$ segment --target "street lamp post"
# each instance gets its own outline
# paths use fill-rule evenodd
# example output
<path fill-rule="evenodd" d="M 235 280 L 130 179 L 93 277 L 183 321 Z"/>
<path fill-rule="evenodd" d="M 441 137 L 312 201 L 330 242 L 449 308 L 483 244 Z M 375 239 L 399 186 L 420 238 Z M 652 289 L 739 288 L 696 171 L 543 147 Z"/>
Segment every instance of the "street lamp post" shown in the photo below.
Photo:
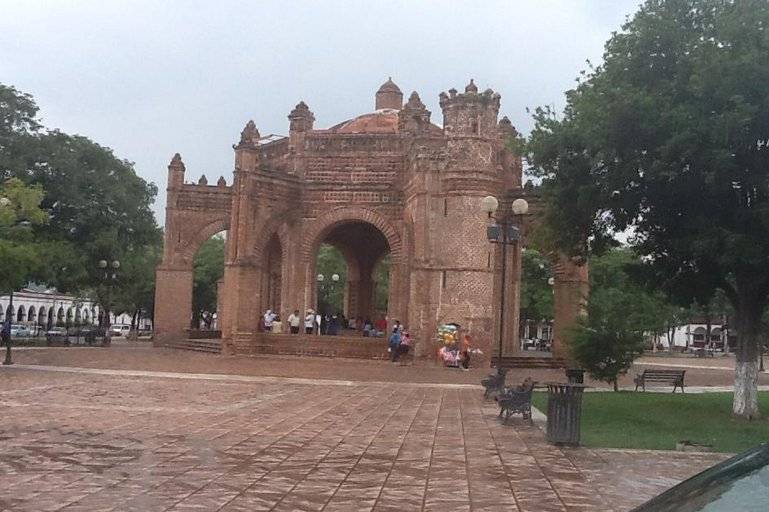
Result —
<path fill-rule="evenodd" d="M 2 365 L 12 365 L 13 363 L 12 359 L 11 342 L 11 334 L 12 316 L 14 311 L 13 302 L 13 290 L 11 289 L 9 296 L 9 308 L 11 311 L 11 315 L 8 315 L 8 310 L 6 310 L 6 319 L 5 324 L 3 327 L 6 346 L 5 358 Z"/>
<path fill-rule="evenodd" d="M 11 340 L 12 336 L 11 332 L 12 325 L 16 312 L 13 306 L 13 288 L 11 288 L 9 295 L 9 308 L 11 311 L 11 315 L 6 315 L 5 325 L 3 327 L 6 346 L 5 358 L 2 365 L 12 365 L 12 345 Z M 6 197 L 0 197 L 0 207 L 5 208 L 12 206 L 12 201 Z M 32 224 L 26 220 L 22 220 L 12 225 L 18 227 L 27 228 Z"/>
<path fill-rule="evenodd" d="M 103 302 L 105 330 L 103 345 L 108 346 L 111 342 L 110 323 L 110 307 L 112 287 L 117 278 L 117 274 L 116 273 L 120 266 L 120 262 L 116 260 L 109 262 L 106 260 L 100 260 L 98 263 L 98 267 L 103 273 L 101 277 L 104 282 L 106 298 Z"/>
<path fill-rule="evenodd" d="M 501 244 L 501 255 L 502 259 L 501 267 L 500 302 L 498 351 L 497 370 L 499 374 L 502 369 L 503 343 L 506 300 L 507 246 L 517 244 L 521 236 L 520 228 L 514 224 L 510 212 L 505 211 L 495 218 L 494 214 L 498 211 L 499 201 L 493 196 L 486 196 L 482 201 L 482 210 L 488 214 L 489 219 L 494 219 L 494 223 L 487 227 L 487 236 L 490 242 Z M 518 198 L 512 202 L 512 215 L 521 216 L 528 212 L 528 203 L 524 199 Z"/>
<path fill-rule="evenodd" d="M 328 286 L 324 285 L 326 276 L 320 272 L 316 277 L 320 289 L 323 293 L 324 299 L 329 304 L 329 294 L 335 292 L 336 288 L 335 288 L 340 279 L 340 274 L 335 273 L 330 276 L 331 282 Z M 320 303 L 320 297 L 318 301 Z"/>

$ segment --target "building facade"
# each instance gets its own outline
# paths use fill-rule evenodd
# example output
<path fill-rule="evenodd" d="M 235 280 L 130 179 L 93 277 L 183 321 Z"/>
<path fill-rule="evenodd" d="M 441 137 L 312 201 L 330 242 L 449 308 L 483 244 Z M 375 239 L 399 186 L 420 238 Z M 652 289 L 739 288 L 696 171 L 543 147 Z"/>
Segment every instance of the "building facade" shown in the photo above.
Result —
<path fill-rule="evenodd" d="M 25 288 L 13 294 L 13 307 L 9 295 L 0 296 L 0 324 L 10 318 L 12 324 L 31 326 L 38 326 L 44 330 L 54 327 L 62 327 L 88 325 L 95 325 L 99 323 L 100 307 L 89 299 L 60 293 L 53 289 L 45 289 Z M 110 313 L 111 325 L 120 324 L 131 325 L 131 316 L 125 313 L 117 314 Z M 138 326 L 142 328 L 151 329 L 151 322 L 147 318 Z"/>
<path fill-rule="evenodd" d="M 390 254 L 388 320 L 400 320 L 417 338 L 416 355 L 432 355 L 436 349 L 435 334 L 439 323 L 458 322 L 485 354 L 490 354 L 500 337 L 498 299 L 504 285 L 508 304 L 502 337 L 505 353 L 518 352 L 518 307 L 522 243 L 508 250 L 508 280 L 501 282 L 501 249 L 487 241 L 488 215 L 481 210 L 481 199 L 490 194 L 498 197 L 501 211 L 508 211 L 513 200 L 523 196 L 521 159 L 506 144 L 517 133 L 506 117 L 499 119 L 500 95 L 490 89 L 480 92 L 472 79 L 462 93 L 452 89 L 439 95 L 443 124 L 437 127 L 416 91 L 405 101 L 398 86 L 388 79 L 375 94 L 373 111 L 324 129 L 315 128 L 313 111 L 302 101 L 289 113 L 289 136 L 262 136 L 250 120 L 236 145 L 233 181 L 229 186 L 223 176 L 212 186 L 203 175 L 196 184 L 185 183 L 186 167 L 177 153 L 169 164 L 164 255 L 157 271 L 155 330 L 157 343 L 183 336 L 190 323 L 193 256 L 202 243 L 214 234 L 227 229 L 224 281 L 220 287 L 218 317 L 226 352 L 246 352 L 266 334 L 257 332 L 261 314 L 269 308 L 286 316 L 293 310 L 317 309 L 316 257 L 321 244 L 331 244 L 343 254 L 347 267 L 344 313 L 349 317 L 373 318 L 373 270 L 384 255 Z M 563 258 L 555 260 L 556 335 L 576 318 L 586 291 L 587 269 Z M 514 220 L 526 233 L 535 223 L 538 207 L 536 197 L 525 197 L 531 203 L 529 213 Z"/>

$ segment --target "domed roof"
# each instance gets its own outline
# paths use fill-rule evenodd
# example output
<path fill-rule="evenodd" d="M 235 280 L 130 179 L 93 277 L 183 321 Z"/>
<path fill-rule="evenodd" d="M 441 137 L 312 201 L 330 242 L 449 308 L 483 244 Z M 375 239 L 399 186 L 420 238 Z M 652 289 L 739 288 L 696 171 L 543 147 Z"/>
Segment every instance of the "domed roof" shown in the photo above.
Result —
<path fill-rule="evenodd" d="M 388 80 L 379 87 L 378 92 L 391 92 L 402 93 L 398 86 L 392 81 L 391 77 L 388 77 Z"/>
<path fill-rule="evenodd" d="M 384 108 L 370 113 L 364 114 L 343 122 L 329 128 L 327 132 L 345 134 L 395 134 L 399 133 L 399 110 Z M 440 127 L 430 123 L 429 130 L 433 135 L 440 135 L 444 132 Z"/>
<path fill-rule="evenodd" d="M 398 133 L 398 110 L 394 109 L 384 108 L 370 113 L 364 114 L 338 124 L 328 130 L 335 133 Z"/>

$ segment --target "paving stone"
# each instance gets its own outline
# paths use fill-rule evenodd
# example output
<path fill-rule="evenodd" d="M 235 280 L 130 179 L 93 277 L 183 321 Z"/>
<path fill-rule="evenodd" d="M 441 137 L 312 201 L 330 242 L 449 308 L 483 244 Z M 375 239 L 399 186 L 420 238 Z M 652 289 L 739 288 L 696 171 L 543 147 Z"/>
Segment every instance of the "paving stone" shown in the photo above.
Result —
<path fill-rule="evenodd" d="M 517 419 L 502 425 L 493 404 L 482 400 L 481 390 L 445 385 L 390 385 L 364 381 L 357 385 L 284 381 L 278 378 L 245 382 L 222 380 L 161 377 L 150 372 L 135 376 L 4 368 L 0 370 L 0 442 L 0 510 L 18 511 L 261 511 L 493 511 L 625 511 L 697 471 L 720 460 L 724 456 L 559 448 L 547 445 L 539 428 Z"/>

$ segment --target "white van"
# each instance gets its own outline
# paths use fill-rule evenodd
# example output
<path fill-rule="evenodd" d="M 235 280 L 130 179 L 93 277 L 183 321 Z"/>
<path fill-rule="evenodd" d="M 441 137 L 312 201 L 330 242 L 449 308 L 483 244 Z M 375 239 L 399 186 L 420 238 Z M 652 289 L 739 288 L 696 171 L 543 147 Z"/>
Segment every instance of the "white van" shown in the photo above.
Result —
<path fill-rule="evenodd" d="M 112 337 L 122 337 L 127 338 L 130 331 L 130 325 L 122 324 L 115 324 L 110 327 L 110 333 Z"/>

